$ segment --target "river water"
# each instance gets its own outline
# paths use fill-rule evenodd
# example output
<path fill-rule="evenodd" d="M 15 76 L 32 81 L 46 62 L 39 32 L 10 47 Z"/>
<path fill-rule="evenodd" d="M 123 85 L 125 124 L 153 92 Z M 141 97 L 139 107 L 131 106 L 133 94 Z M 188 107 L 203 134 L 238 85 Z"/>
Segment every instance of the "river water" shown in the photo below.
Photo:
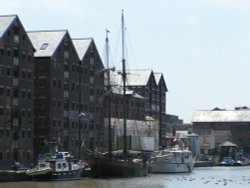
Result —
<path fill-rule="evenodd" d="M 250 166 L 246 166 L 242 167 L 203 167 L 195 168 L 192 173 L 168 174 L 150 174 L 146 177 L 133 178 L 105 179 L 101 179 L 83 178 L 80 180 L 68 181 L 46 182 L 29 181 L 25 182 L 16 182 L 0 183 L 0 188 L 223 188 L 250 188 Z"/>

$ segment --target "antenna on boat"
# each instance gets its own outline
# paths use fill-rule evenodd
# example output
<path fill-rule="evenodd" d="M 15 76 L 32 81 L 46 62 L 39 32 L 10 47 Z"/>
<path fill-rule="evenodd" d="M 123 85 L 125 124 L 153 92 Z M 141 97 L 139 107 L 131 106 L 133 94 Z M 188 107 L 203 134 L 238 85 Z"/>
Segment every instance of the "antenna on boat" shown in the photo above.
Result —
<path fill-rule="evenodd" d="M 122 30 L 122 71 L 123 89 L 123 117 L 124 125 L 123 123 L 124 135 L 124 141 L 123 139 L 124 144 L 123 153 L 126 158 L 127 154 L 127 137 L 126 139 L 127 134 L 126 119 L 127 119 L 126 102 L 126 70 L 125 63 L 126 63 L 124 55 L 124 45 L 125 43 L 124 38 L 125 32 L 124 34 L 125 29 L 124 16 L 124 10 L 122 10 L 121 18 Z"/>

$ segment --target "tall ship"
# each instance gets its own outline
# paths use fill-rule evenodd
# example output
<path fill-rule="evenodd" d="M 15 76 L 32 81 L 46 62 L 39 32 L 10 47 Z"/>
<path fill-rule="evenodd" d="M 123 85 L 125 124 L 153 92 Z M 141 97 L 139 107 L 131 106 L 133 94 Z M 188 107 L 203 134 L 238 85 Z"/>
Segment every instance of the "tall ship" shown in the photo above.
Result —
<path fill-rule="evenodd" d="M 134 151 L 129 151 L 127 148 L 127 116 L 126 95 L 126 67 L 125 63 L 126 61 L 124 57 L 124 33 L 125 29 L 124 24 L 124 15 L 122 10 L 121 20 L 122 24 L 122 72 L 121 74 L 123 82 L 123 140 L 123 149 L 119 151 L 112 151 L 111 135 L 110 112 L 110 105 L 108 111 L 108 137 L 109 147 L 108 145 L 109 150 L 106 155 L 100 154 L 98 156 L 94 156 L 94 160 L 92 166 L 93 177 L 135 177 L 146 176 L 148 172 L 148 167 L 146 161 L 141 158 L 140 152 Z M 107 58 L 107 68 L 109 68 L 108 61 L 108 36 L 106 36 Z M 108 74 L 108 90 L 110 90 L 110 85 L 109 80 L 110 82 L 109 71 Z M 108 104 L 110 104 L 110 98 L 108 95 L 108 100 L 109 100 Z"/>

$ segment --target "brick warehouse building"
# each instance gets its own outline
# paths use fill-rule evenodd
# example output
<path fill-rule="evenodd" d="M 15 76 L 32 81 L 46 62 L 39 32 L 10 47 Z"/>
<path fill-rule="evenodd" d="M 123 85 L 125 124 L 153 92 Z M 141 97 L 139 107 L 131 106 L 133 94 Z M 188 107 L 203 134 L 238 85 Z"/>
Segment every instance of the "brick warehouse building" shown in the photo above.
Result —
<path fill-rule="evenodd" d="M 155 80 L 157 85 L 157 104 L 159 105 L 156 105 L 158 110 L 157 109 L 157 114 L 159 122 L 160 127 L 159 128 L 159 145 L 164 145 L 164 141 L 163 141 L 166 135 L 167 130 L 167 126 L 166 109 L 166 102 L 167 102 L 166 98 L 166 94 L 168 91 L 168 90 L 164 77 L 165 76 L 161 73 L 154 73 Z"/>
<path fill-rule="evenodd" d="M 76 104 L 78 104 L 78 90 L 76 89 L 78 81 L 78 74 L 77 69 L 79 60 L 69 34 L 67 30 L 58 30 L 54 31 L 39 31 L 27 32 L 36 50 L 34 56 L 35 58 L 34 73 L 34 135 L 35 133 L 34 144 L 37 146 L 34 151 L 35 155 L 41 152 L 48 152 L 48 145 L 45 143 L 52 142 L 57 142 L 61 143 L 61 147 L 67 150 L 71 148 L 72 142 L 76 144 L 74 133 L 71 127 L 74 120 L 70 119 L 69 114 L 70 110 L 78 112 L 78 108 Z M 77 151 L 70 151 L 74 154 Z"/>
<path fill-rule="evenodd" d="M 33 70 L 34 60 L 33 62 L 34 48 L 28 36 L 17 15 L 10 15 L 8 16 L 0 16 L 0 166 L 3 168 L 8 167 L 13 160 L 19 160 L 25 163 L 29 163 L 33 158 L 33 75 Z"/>
<path fill-rule="evenodd" d="M 13 160 L 18 160 L 25 164 L 29 164 L 36 158 L 38 153 L 43 152 L 48 152 L 48 142 L 60 142 L 60 149 L 70 151 L 74 156 L 79 156 L 79 146 L 83 140 L 88 149 L 94 150 L 98 148 L 105 149 L 104 137 L 105 127 L 104 118 L 107 114 L 103 100 L 106 94 L 104 90 L 104 67 L 93 39 L 91 38 L 77 39 L 71 39 L 68 30 L 34 31 L 26 33 L 17 15 L 11 15 L 9 16 L 0 16 L 0 134 L 0 170 L 4 163 L 8 168 Z M 137 86 L 128 90 L 127 97 L 128 99 L 129 119 L 139 120 L 143 120 L 146 116 L 155 114 L 155 118 L 158 122 L 160 116 L 157 110 L 161 109 L 158 105 L 159 99 L 162 105 L 166 105 L 165 92 L 161 100 L 159 94 L 159 84 L 166 86 L 162 74 L 156 77 L 151 70 L 144 81 L 146 85 Z M 122 117 L 122 94 L 118 90 L 113 92 L 111 104 L 112 116 L 118 119 Z M 162 106 L 162 113 L 165 111 L 165 106 Z M 129 83 L 137 82 L 136 78 Z M 167 91 L 164 86 L 162 92 Z M 78 115 L 82 113 L 84 117 Z M 140 92 L 145 95 L 138 94 Z"/>
<path fill-rule="evenodd" d="M 96 138 L 100 137 L 102 120 L 102 109 L 98 102 L 98 98 L 102 95 L 104 86 L 103 75 L 97 74 L 103 67 L 102 63 L 93 40 L 94 39 L 71 39 L 67 30 L 60 31 L 42 31 L 28 32 L 29 37 L 37 50 L 35 54 L 35 84 L 34 88 L 35 94 L 35 122 L 37 122 L 35 133 L 35 143 L 40 146 L 35 153 L 44 152 L 47 148 L 46 142 L 57 142 L 61 143 L 61 149 L 68 150 L 75 156 L 79 156 L 79 151 L 78 149 L 82 139 L 86 141 L 85 143 L 89 149 L 94 150 L 99 144 Z M 87 117 L 79 117 L 80 113 L 84 113 Z M 79 138 L 79 130 L 81 135 Z"/>
<path fill-rule="evenodd" d="M 81 134 L 84 141 L 84 145 L 88 148 L 92 150 L 103 147 L 103 136 L 104 132 L 103 127 L 104 116 L 103 107 L 101 100 L 104 93 L 104 75 L 102 71 L 104 67 L 93 38 L 79 38 L 77 39 L 72 39 L 74 45 L 78 55 L 79 59 L 79 64 L 81 65 L 80 69 L 81 74 L 79 75 L 81 88 L 81 98 L 80 96 L 79 101 L 80 106 L 79 111 L 84 113 L 86 116 L 85 118 L 79 119 L 83 126 L 79 125 L 82 127 L 82 132 Z"/>
<path fill-rule="evenodd" d="M 238 146 L 243 148 L 245 152 L 250 152 L 250 109 L 246 107 L 241 108 L 235 108 L 235 110 L 227 110 L 216 108 L 212 110 L 205 110 L 195 111 L 192 118 L 193 128 L 194 132 L 200 135 L 201 153 L 207 153 L 217 147 L 225 141 L 229 141 L 234 143 Z"/>
<path fill-rule="evenodd" d="M 128 89 L 133 91 L 138 94 L 144 98 L 145 117 L 147 116 L 151 117 L 157 121 L 160 126 L 159 127 L 159 145 L 162 145 L 162 140 L 165 136 L 166 128 L 166 119 L 164 119 L 166 112 L 166 93 L 168 90 L 163 76 L 162 73 L 154 73 L 153 70 L 149 69 L 144 69 L 146 70 L 130 70 L 126 71 L 127 75 L 127 82 L 126 84 Z M 122 80 L 118 70 L 117 72 L 115 72 L 111 73 L 111 80 L 119 85 L 123 84 L 122 83 Z"/>

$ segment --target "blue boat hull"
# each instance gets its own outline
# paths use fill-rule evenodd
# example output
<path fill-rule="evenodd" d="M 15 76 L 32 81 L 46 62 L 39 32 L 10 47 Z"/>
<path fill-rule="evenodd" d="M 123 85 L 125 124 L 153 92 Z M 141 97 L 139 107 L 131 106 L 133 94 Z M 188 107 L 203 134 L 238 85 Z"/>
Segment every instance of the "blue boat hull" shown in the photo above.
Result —
<path fill-rule="evenodd" d="M 32 180 L 45 181 L 63 180 L 73 180 L 80 179 L 81 177 L 82 169 L 78 169 L 78 170 L 65 171 L 55 172 L 51 172 L 41 175 L 36 175 L 32 177 Z"/>

